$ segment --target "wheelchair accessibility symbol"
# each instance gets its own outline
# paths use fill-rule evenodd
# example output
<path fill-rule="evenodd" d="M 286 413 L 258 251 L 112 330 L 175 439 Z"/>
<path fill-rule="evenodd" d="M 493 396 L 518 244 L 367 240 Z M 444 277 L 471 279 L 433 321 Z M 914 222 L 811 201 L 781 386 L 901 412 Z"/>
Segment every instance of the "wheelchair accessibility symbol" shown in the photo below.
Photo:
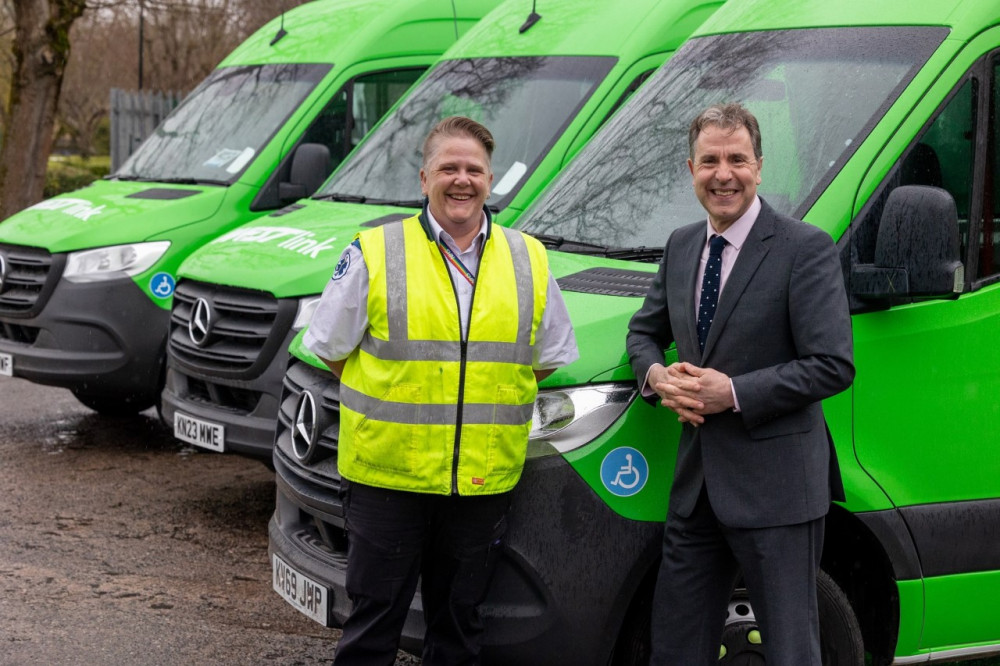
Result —
<path fill-rule="evenodd" d="M 601 464 L 601 479 L 606 489 L 614 495 L 625 497 L 633 495 L 641 491 L 649 477 L 648 463 L 642 454 L 636 449 L 629 447 L 620 447 L 608 453 Z"/>
<path fill-rule="evenodd" d="M 175 280 L 169 273 L 159 272 L 152 277 L 149 284 L 150 291 L 155 297 L 163 299 L 168 298 L 173 294 L 175 286 Z"/>

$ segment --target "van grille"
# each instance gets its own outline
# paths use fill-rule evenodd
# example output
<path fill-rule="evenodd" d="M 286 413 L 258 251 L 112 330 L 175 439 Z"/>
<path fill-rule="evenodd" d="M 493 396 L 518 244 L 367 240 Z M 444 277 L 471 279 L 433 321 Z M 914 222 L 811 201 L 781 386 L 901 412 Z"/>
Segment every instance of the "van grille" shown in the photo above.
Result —
<path fill-rule="evenodd" d="M 176 288 L 171 316 L 169 348 L 173 357 L 189 368 L 227 378 L 256 376 L 266 368 L 283 341 L 294 320 L 297 304 L 295 300 L 279 299 L 266 292 L 185 280 L 181 280 Z M 200 299 L 208 305 L 207 329 L 202 330 L 195 327 L 195 338 L 191 332 L 191 320 Z"/>
<path fill-rule="evenodd" d="M 337 460 L 339 429 L 339 382 L 331 373 L 321 371 L 292 357 L 289 362 L 283 384 L 276 436 L 276 445 L 283 458 L 298 476 L 333 492 L 334 498 L 341 487 L 341 478 L 337 469 Z M 311 393 L 316 405 L 315 442 L 310 451 L 309 443 L 300 434 L 293 438 L 301 397 L 306 390 Z"/>
<path fill-rule="evenodd" d="M 47 251 L 39 248 L 11 245 L 0 245 L 0 256 L 3 266 L 2 285 L 0 285 L 0 315 L 7 315 L 19 317 L 28 317 L 36 315 L 43 307 L 52 287 L 45 288 L 58 280 L 64 258 L 61 254 L 58 261 Z"/>

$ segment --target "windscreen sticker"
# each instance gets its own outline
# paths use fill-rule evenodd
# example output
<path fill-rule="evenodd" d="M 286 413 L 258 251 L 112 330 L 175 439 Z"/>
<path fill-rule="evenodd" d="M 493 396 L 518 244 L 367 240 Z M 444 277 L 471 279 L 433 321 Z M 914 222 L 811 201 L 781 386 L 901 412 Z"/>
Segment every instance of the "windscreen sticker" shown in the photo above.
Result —
<path fill-rule="evenodd" d="M 515 161 L 499 181 L 493 186 L 492 191 L 494 194 L 503 196 L 510 192 L 527 172 L 527 165 L 519 161 Z"/>
<path fill-rule="evenodd" d="M 234 174 L 240 171 L 255 156 L 255 151 L 253 148 L 247 147 L 237 155 L 230 165 L 226 169 L 227 173 Z"/>
<path fill-rule="evenodd" d="M 92 216 L 97 215 L 103 212 L 105 207 L 103 204 L 98 206 L 87 200 L 74 198 L 56 198 L 43 201 L 30 207 L 28 210 L 56 210 L 82 220 L 89 220 Z"/>
<path fill-rule="evenodd" d="M 219 168 L 229 163 L 237 157 L 242 152 L 238 149 L 233 149 L 225 148 L 219 150 L 210 158 L 203 163 L 203 166 L 213 168 Z"/>
<path fill-rule="evenodd" d="M 262 226 L 260 227 L 240 227 L 217 238 L 211 243 L 256 243 L 267 244 L 276 242 L 279 248 L 290 250 L 314 259 L 327 250 L 338 249 L 342 246 L 337 245 L 337 235 L 321 241 L 317 240 L 313 232 L 291 227 L 280 227 Z"/>
<path fill-rule="evenodd" d="M 637 449 L 630 447 L 620 447 L 613 450 L 606 455 L 601 465 L 601 477 L 604 487 L 613 494 L 622 497 L 634 495 L 641 491 L 649 478 L 649 471 L 648 464 L 644 456 Z"/>
<path fill-rule="evenodd" d="M 160 272 L 152 276 L 149 285 L 150 292 L 156 297 L 162 299 L 168 298 L 173 294 L 175 286 L 175 280 L 173 276 L 165 272 Z"/>

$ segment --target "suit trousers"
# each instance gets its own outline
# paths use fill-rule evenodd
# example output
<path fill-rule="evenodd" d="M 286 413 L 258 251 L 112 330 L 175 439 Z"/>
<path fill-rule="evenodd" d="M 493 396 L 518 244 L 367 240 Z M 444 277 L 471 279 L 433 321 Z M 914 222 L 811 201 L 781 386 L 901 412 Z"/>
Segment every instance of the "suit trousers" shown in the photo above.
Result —
<path fill-rule="evenodd" d="M 426 632 L 424 637 L 423 662 L 426 666 L 478 664 L 483 626 L 477 607 L 484 600 L 496 565 L 506 528 L 506 516 L 510 503 L 510 493 L 472 497 L 431 495 L 378 488 L 346 481 L 342 493 L 348 537 L 348 558 L 346 589 L 353 606 L 335 653 L 334 666 L 391 666 L 395 659 L 407 614 L 420 578 Z"/>
<path fill-rule="evenodd" d="M 719 524 L 703 484 L 696 506 L 689 517 L 668 512 L 663 543 L 663 556 L 654 594 L 651 631 L 652 647 L 651 664 L 655 666 L 709 666 L 717 663 L 731 593 L 742 572 L 761 634 L 767 666 L 821 666 L 816 581 L 822 550 L 825 517 L 796 525 L 750 529 L 732 528 Z"/>

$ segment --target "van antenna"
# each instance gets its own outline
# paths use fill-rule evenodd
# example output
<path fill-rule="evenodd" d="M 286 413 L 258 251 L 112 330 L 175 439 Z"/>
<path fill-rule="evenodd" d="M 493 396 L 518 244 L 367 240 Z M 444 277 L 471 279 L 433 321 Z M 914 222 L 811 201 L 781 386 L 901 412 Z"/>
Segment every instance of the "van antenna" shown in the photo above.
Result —
<path fill-rule="evenodd" d="M 279 30 L 269 43 L 270 46 L 273 46 L 284 37 L 288 34 L 284 27 L 284 15 L 285 11 L 283 8 L 280 18 L 280 25 Z"/>
<path fill-rule="evenodd" d="M 458 24 L 457 9 L 455 4 L 455 0 L 451 0 L 451 3 L 453 11 L 453 22 L 456 42 L 459 37 L 459 29 Z"/>
<path fill-rule="evenodd" d="M 542 18 L 535 10 L 536 4 L 536 0 L 533 0 L 532 6 L 532 10 L 524 24 L 520 27 L 519 32 L 521 35 L 538 22 Z"/>

